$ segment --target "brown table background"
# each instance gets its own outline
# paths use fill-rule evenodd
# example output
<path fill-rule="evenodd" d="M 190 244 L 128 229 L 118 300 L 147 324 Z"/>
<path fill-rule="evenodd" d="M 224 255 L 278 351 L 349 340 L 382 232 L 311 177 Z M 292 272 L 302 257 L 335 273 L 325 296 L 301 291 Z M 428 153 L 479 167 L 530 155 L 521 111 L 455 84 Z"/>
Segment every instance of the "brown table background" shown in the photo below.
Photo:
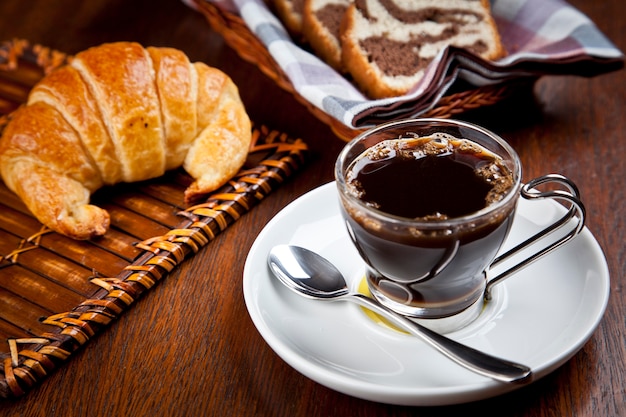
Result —
<path fill-rule="evenodd" d="M 252 119 L 306 140 L 313 152 L 312 163 L 178 269 L 39 386 L 19 400 L 0 402 L 0 416 L 192 416 L 215 415 L 259 416 L 328 416 L 335 415 L 454 416 L 469 413 L 503 416 L 617 416 L 626 414 L 626 297 L 623 286 L 626 263 L 624 246 L 625 223 L 626 75 L 623 70 L 590 79 L 572 76 L 544 77 L 536 85 L 532 96 L 459 117 L 485 125 L 506 138 L 519 153 L 525 169 L 524 180 L 555 170 L 573 179 L 579 186 L 588 210 L 588 226 L 605 251 L 611 275 L 611 297 L 604 319 L 588 343 L 571 360 L 550 375 L 513 393 L 475 403 L 446 407 L 422 408 L 393 406 L 361 400 L 332 391 L 304 377 L 281 360 L 263 340 L 254 327 L 245 308 L 241 286 L 244 260 L 257 234 L 274 215 L 295 198 L 332 179 L 332 164 L 343 143 L 322 123 L 253 66 L 241 60 L 208 25 L 203 17 L 176 0 L 54 0 L 2 0 L 0 7 L 0 40 L 24 38 L 71 54 L 106 41 L 135 40 L 147 45 L 176 47 L 186 52 L 192 60 L 204 61 L 227 72 L 237 84 Z M 622 51 L 626 50 L 626 10 L 622 0 L 571 0 L 572 4 L 588 15 Z M 202 285 L 185 285 L 188 280 L 202 280 Z"/>

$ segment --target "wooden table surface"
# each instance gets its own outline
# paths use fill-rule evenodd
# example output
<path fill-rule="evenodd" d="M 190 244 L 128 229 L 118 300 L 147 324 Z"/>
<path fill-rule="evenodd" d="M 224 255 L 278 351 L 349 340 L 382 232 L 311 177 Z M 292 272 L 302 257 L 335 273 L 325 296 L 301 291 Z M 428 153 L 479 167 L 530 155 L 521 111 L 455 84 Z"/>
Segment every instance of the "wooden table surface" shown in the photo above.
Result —
<path fill-rule="evenodd" d="M 587 344 L 566 364 L 539 381 L 508 394 L 470 404 L 429 408 L 392 406 L 358 399 L 333 391 L 303 376 L 280 359 L 259 335 L 247 313 L 242 294 L 242 275 L 245 258 L 260 229 L 279 211 L 298 196 L 331 180 L 333 162 L 343 143 L 323 124 L 255 67 L 241 60 L 209 26 L 203 17 L 176 0 L 55 0 L 3 0 L 0 4 L 0 40 L 22 38 L 70 53 L 107 41 L 134 40 L 147 45 L 166 45 L 184 50 L 193 61 L 204 61 L 227 72 L 236 81 L 252 119 L 306 140 L 313 152 L 312 162 L 198 254 L 186 262 L 68 362 L 22 399 L 0 402 L 0 416 L 198 416 L 209 415 L 258 416 L 377 416 L 454 416 L 466 414 L 509 416 L 626 416 L 626 295 L 623 288 L 626 265 L 623 237 L 626 233 L 625 187 L 626 169 L 626 77 L 624 69 L 593 78 L 558 76 L 542 78 L 535 86 L 533 100 L 523 100 L 459 117 L 482 124 L 505 137 L 519 153 L 525 169 L 524 180 L 556 170 L 577 182 L 588 210 L 588 227 L 604 249 L 611 275 L 611 296 L 604 318 Z M 624 0 L 585 1 L 572 0 L 623 52 L 626 48 Z M 184 285 L 188 279 L 202 279 L 202 293 L 193 285 Z"/>

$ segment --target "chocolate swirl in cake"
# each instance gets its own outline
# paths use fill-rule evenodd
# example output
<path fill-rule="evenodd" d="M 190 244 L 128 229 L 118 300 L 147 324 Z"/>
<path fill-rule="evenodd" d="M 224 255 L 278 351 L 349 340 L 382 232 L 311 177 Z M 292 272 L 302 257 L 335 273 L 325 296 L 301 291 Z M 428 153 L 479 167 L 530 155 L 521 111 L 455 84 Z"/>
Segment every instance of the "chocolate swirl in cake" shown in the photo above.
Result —
<path fill-rule="evenodd" d="M 357 0 L 344 17 L 342 33 L 343 61 L 356 82 L 370 97 L 377 98 L 405 94 L 421 79 L 427 66 L 443 48 L 452 45 L 466 49 L 486 59 L 494 60 L 505 54 L 492 18 L 487 0 L 423 0 L 405 1 L 383 0 Z"/>

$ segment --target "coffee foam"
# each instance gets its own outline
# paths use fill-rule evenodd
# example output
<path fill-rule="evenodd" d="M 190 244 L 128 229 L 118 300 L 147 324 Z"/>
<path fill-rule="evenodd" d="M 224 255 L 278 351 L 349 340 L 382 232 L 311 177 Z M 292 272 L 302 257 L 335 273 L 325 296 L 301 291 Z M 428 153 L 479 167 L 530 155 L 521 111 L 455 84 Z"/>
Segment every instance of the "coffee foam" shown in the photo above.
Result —
<path fill-rule="evenodd" d="M 511 171 L 504 163 L 501 157 L 480 145 L 468 139 L 460 139 L 445 132 L 438 132 L 421 137 L 416 134 L 408 133 L 401 137 L 382 141 L 364 151 L 353 163 L 347 173 L 346 180 L 350 193 L 356 197 L 362 199 L 364 191 L 356 178 L 355 174 L 359 172 L 361 166 L 369 161 L 377 161 L 394 158 L 415 159 L 431 156 L 437 156 L 449 154 L 453 154 L 462 159 L 464 155 L 476 157 L 483 161 L 477 164 L 474 173 L 492 187 L 485 198 L 486 207 L 501 201 L 513 187 L 515 180 Z M 448 217 L 437 212 L 427 217 L 423 220 L 444 220 Z M 375 204 L 367 203 L 376 208 Z"/>

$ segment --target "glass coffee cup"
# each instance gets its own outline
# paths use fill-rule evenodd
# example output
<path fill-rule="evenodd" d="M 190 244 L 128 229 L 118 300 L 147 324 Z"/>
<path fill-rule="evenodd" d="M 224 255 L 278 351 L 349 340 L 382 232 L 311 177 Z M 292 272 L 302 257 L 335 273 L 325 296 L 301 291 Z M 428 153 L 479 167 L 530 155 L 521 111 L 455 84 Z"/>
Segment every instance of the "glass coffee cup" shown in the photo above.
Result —
<path fill-rule="evenodd" d="M 567 242 L 582 230 L 584 223 L 584 210 L 575 185 L 565 177 L 553 174 L 540 177 L 522 185 L 521 180 L 522 170 L 519 158 L 513 149 L 497 135 L 478 126 L 456 120 L 414 119 L 387 123 L 365 132 L 348 143 L 337 158 L 335 175 L 341 203 L 341 211 L 349 234 L 366 266 L 365 274 L 370 292 L 378 301 L 397 312 L 439 331 L 452 331 L 474 320 L 482 310 L 483 300 L 490 297 L 491 287 L 516 271 Z M 565 202 L 570 207 L 562 218 L 504 254 L 497 256 L 508 235 L 520 197 L 530 199 L 551 198 Z M 490 269 L 532 246 L 547 235 L 573 222 L 571 231 L 520 261 L 496 277 L 486 278 Z M 547 191 L 540 192 L 535 188 L 546 183 L 554 185 Z"/>

